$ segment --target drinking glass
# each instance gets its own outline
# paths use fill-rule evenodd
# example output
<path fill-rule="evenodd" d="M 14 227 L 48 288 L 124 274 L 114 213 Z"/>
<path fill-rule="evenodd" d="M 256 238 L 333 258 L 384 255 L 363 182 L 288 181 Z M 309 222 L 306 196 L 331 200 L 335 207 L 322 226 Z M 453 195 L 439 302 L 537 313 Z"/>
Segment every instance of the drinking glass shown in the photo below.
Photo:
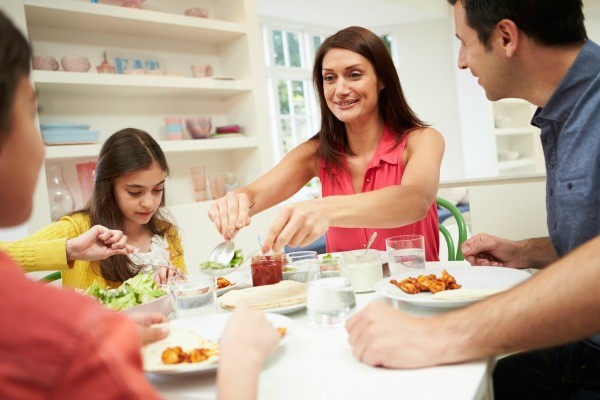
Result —
<path fill-rule="evenodd" d="M 425 247 L 423 235 L 401 235 L 392 237 L 386 239 L 386 248 L 388 255 L 388 264 L 390 275 L 396 274 L 417 268 L 425 268 Z"/>
<path fill-rule="evenodd" d="M 382 264 L 377 250 L 356 250 L 342 253 L 342 267 L 341 272 L 342 276 L 349 278 L 355 293 L 360 293 L 373 291 L 376 283 L 383 278 L 383 273 Z"/>
<path fill-rule="evenodd" d="M 307 313 L 311 323 L 318 326 L 338 326 L 343 325 L 355 306 L 356 302 L 354 292 L 350 280 L 343 277 L 333 277 L 314 280 L 308 285 L 307 294 Z"/>
<path fill-rule="evenodd" d="M 226 175 L 222 174 L 218 175 L 209 176 L 208 179 L 210 187 L 211 196 L 213 200 L 215 200 L 225 196 L 226 192 L 226 187 L 225 189 L 226 181 Z"/>
<path fill-rule="evenodd" d="M 216 313 L 216 291 L 214 278 L 198 276 L 192 280 L 184 282 L 175 283 L 169 286 L 170 295 L 172 296 L 174 310 L 177 318 L 184 318 L 204 314 Z"/>
<path fill-rule="evenodd" d="M 207 199 L 205 170 L 205 166 L 197 166 L 190 168 L 195 196 L 195 201 L 204 201 Z"/>
<path fill-rule="evenodd" d="M 316 251 L 299 251 L 297 252 L 292 252 L 287 254 L 288 264 L 284 267 L 283 279 L 299 281 L 300 282 L 309 282 L 321 278 L 321 274 L 320 263 Z"/>

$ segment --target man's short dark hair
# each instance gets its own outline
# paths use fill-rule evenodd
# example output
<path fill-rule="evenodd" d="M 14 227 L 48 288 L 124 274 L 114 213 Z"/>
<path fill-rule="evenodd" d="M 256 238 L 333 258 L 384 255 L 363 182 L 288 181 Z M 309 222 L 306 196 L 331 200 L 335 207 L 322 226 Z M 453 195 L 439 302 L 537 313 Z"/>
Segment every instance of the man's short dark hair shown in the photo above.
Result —
<path fill-rule="evenodd" d="M 0 145 L 8 132 L 11 128 L 11 115 L 15 94 L 20 81 L 23 76 L 28 76 L 30 72 L 30 48 L 28 43 L 24 36 L 4 14 L 0 11 Z"/>
<path fill-rule="evenodd" d="M 501 19 L 508 19 L 513 21 L 521 31 L 540 43 L 549 46 L 579 43 L 586 40 L 587 36 L 584 21 L 582 0 L 461 0 L 467 16 L 468 25 L 476 31 L 480 42 L 487 46 L 494 28 Z M 447 0 L 453 7 L 459 0 Z"/>

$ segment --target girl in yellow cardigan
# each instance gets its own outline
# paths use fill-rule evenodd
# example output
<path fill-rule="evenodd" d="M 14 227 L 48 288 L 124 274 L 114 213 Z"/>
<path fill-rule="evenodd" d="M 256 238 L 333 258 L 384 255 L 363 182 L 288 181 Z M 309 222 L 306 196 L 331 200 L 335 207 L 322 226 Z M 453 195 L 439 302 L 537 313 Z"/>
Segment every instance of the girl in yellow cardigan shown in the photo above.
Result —
<path fill-rule="evenodd" d="M 62 286 L 85 289 L 96 279 L 100 287 L 117 287 L 124 281 L 136 275 L 147 263 L 173 266 L 185 274 L 183 251 L 177 229 L 165 216 L 164 183 L 169 170 L 164 154 L 156 141 L 146 132 L 132 128 L 126 128 L 115 133 L 108 138 L 101 149 L 95 173 L 93 193 L 86 208 L 63 217 L 58 221 L 19 241 L 2 243 L 1 247 L 18 263 L 28 271 L 58 270 L 62 272 Z M 173 275 L 173 269 L 161 268 L 156 275 L 156 281 L 164 282 Z M 131 257 L 130 252 L 135 252 L 136 257 Z"/>

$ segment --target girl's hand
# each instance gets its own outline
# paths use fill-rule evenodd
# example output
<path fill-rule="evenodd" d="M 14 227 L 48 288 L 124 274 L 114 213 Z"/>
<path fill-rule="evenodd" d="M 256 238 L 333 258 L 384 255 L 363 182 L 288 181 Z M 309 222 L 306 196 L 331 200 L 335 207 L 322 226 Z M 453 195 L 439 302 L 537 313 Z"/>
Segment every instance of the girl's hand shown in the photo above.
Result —
<path fill-rule="evenodd" d="M 68 239 L 66 243 L 66 253 L 68 262 L 77 260 L 90 261 L 101 260 L 117 254 L 126 255 L 133 252 L 134 247 L 127 244 L 127 237 L 122 231 L 116 230 L 112 230 L 100 225 L 96 225 L 76 238 Z"/>
<path fill-rule="evenodd" d="M 168 284 L 172 280 L 176 280 L 180 277 L 185 276 L 182 270 L 177 268 L 170 264 L 169 267 L 162 267 L 155 273 L 154 280 L 156 282 L 159 284 Z"/>
<path fill-rule="evenodd" d="M 237 231 L 250 224 L 250 218 L 249 213 L 251 205 L 250 200 L 247 194 L 238 192 L 232 191 L 216 201 L 210 208 L 208 214 L 209 218 L 215 225 L 218 230 L 225 240 L 230 240 L 236 235 Z"/>
<path fill-rule="evenodd" d="M 169 332 L 169 329 L 167 324 L 167 318 L 162 314 L 154 312 L 149 312 L 145 313 L 135 313 L 128 316 L 135 322 L 139 338 L 142 345 L 160 340 L 167 336 Z M 161 324 L 157 326 L 152 326 L 156 324 Z"/>

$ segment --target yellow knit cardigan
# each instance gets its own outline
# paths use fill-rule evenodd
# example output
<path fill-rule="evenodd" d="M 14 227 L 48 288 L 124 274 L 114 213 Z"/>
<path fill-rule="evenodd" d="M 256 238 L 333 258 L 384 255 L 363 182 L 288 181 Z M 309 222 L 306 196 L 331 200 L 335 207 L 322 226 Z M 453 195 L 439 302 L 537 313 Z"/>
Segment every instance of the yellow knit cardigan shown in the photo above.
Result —
<path fill-rule="evenodd" d="M 99 274 L 99 261 L 81 261 L 67 262 L 66 253 L 66 243 L 67 239 L 76 237 L 90 229 L 90 219 L 88 214 L 78 213 L 71 216 L 65 216 L 58 221 L 21 240 L 13 242 L 1 242 L 0 247 L 28 272 L 37 271 L 60 270 L 62 275 L 62 285 L 66 287 L 85 289 L 96 280 L 101 288 L 108 286 L 114 288 L 120 286 L 121 282 L 114 282 L 106 280 Z M 187 273 L 184 261 L 182 245 L 176 228 L 172 228 L 167 236 L 171 261 L 173 265 Z"/>

